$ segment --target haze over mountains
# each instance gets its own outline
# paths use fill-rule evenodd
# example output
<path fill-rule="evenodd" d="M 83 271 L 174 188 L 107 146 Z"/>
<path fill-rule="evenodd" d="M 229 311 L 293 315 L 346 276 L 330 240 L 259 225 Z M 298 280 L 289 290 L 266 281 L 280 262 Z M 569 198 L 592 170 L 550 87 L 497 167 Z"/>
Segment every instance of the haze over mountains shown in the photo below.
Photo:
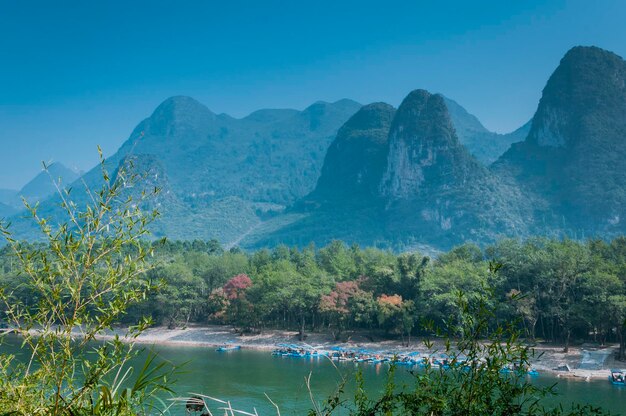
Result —
<path fill-rule="evenodd" d="M 596 47 L 575 47 L 568 52 L 548 81 L 533 120 L 507 136 L 490 132 L 454 100 L 421 89 L 410 92 L 397 109 L 385 102 L 362 106 L 351 100 L 315 103 L 304 110 L 260 110 L 240 119 L 215 114 L 190 97 L 172 97 L 161 104 L 150 117 L 141 122 L 118 151 L 106 161 L 110 172 L 132 159 L 135 168 L 148 173 L 148 184 L 163 189 L 153 204 L 163 215 L 153 227 L 154 234 L 175 239 L 216 238 L 227 246 L 259 247 L 280 244 L 324 244 L 334 239 L 399 248 L 421 244 L 443 249 L 467 241 L 486 243 L 503 236 L 557 235 L 607 237 L 626 232 L 626 169 L 626 64 L 621 57 Z M 94 188 L 102 181 L 97 167 L 73 184 L 76 189 L 83 182 Z M 19 215 L 12 217 L 18 236 L 33 237 L 30 227 Z M 42 202 L 42 212 L 57 219 L 54 197 Z M 42 196 L 38 180 L 21 192 Z M 0 215 L 11 215 L 10 204 L 0 198 Z"/>
<path fill-rule="evenodd" d="M 54 194 L 57 190 L 57 184 L 61 189 L 78 179 L 82 173 L 72 169 L 68 168 L 61 163 L 56 162 L 47 166 L 47 171 L 43 170 L 19 190 L 0 189 L 0 217 L 17 213 L 24 208 L 22 198 L 25 198 L 30 204 L 34 204 L 47 198 Z"/>

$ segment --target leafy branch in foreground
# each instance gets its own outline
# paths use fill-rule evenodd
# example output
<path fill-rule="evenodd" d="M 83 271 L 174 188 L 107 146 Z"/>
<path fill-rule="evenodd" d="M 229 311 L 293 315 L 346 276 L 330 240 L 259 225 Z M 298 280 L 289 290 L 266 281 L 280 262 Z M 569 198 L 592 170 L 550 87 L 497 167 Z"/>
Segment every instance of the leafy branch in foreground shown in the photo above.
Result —
<path fill-rule="evenodd" d="M 152 253 L 152 248 L 141 241 L 147 234 L 147 226 L 159 214 L 155 211 L 146 214 L 141 208 L 142 203 L 158 193 L 158 189 L 148 192 L 138 192 L 133 185 L 140 179 L 127 158 L 110 177 L 100 151 L 100 158 L 103 181 L 101 189 L 94 191 L 88 188 L 77 199 L 87 202 L 77 203 L 71 199 L 71 189 L 60 189 L 57 185 L 59 205 L 66 219 L 64 223 L 53 225 L 24 199 L 24 204 L 41 232 L 43 243 L 34 245 L 23 244 L 13 238 L 8 225 L 0 223 L 0 230 L 18 262 L 22 277 L 21 281 L 33 294 L 34 301 L 26 302 L 15 293 L 21 288 L 5 285 L 0 288 L 0 301 L 5 317 L 22 340 L 22 350 L 29 352 L 26 362 L 19 362 L 12 356 L 0 356 L 0 412 L 27 415 L 129 414 L 139 414 L 147 405 L 145 392 L 158 386 L 167 373 L 156 373 L 146 367 L 131 389 L 121 391 L 121 383 L 129 381 L 131 370 L 123 370 L 128 361 L 135 353 L 131 344 L 124 344 L 117 334 L 110 342 L 91 343 L 122 316 L 128 307 L 144 299 L 157 285 L 146 277 L 146 271 L 151 268 L 148 258 Z M 143 319 L 126 334 L 131 340 L 142 332 L 149 322 Z"/>

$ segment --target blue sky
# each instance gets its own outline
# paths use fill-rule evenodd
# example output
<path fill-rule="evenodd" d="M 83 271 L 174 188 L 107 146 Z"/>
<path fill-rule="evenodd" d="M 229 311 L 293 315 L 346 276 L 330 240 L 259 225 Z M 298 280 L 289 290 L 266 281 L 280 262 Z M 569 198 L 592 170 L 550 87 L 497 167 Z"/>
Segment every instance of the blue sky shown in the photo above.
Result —
<path fill-rule="evenodd" d="M 100 144 L 108 155 L 114 152 L 129 135 L 133 127 L 169 95 L 191 95 L 215 111 L 241 117 L 258 108 L 303 108 L 317 100 L 332 101 L 346 97 L 362 102 L 385 101 L 396 106 L 411 89 L 423 88 L 450 96 L 480 118 L 488 128 L 502 132 L 513 130 L 532 116 L 546 81 L 564 53 L 574 45 L 596 45 L 626 56 L 626 2 L 620 1 L 367 1 L 172 1 L 22 1 L 0 0 L 0 177 L 0 188 L 19 188 L 40 170 L 40 161 L 60 161 L 70 166 L 88 170 L 97 160 L 96 144 Z"/>

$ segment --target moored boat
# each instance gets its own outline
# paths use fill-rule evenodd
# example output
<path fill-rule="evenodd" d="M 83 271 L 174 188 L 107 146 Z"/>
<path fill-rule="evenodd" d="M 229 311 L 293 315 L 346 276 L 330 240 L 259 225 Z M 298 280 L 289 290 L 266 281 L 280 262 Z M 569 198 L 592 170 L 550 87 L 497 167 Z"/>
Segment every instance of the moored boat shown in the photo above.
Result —
<path fill-rule="evenodd" d="M 315 358 L 324 356 L 327 354 L 323 351 L 319 351 L 317 348 L 310 346 L 306 345 L 286 344 L 278 344 L 276 349 L 272 351 L 272 355 L 285 357 L 306 358 Z"/>
<path fill-rule="evenodd" d="M 242 347 L 239 345 L 224 345 L 224 346 L 217 348 L 216 351 L 221 352 L 226 352 L 231 351 L 238 350 Z"/>
<path fill-rule="evenodd" d="M 622 386 L 626 385 L 625 371 L 618 369 L 611 369 L 611 373 L 608 378 L 610 382 L 614 385 Z"/>
<path fill-rule="evenodd" d="M 505 374 L 509 374 L 514 373 L 520 375 L 526 374 L 530 376 L 537 376 L 539 375 L 538 371 L 534 368 L 530 367 L 526 367 L 517 363 L 514 363 L 502 368 L 499 373 Z"/>

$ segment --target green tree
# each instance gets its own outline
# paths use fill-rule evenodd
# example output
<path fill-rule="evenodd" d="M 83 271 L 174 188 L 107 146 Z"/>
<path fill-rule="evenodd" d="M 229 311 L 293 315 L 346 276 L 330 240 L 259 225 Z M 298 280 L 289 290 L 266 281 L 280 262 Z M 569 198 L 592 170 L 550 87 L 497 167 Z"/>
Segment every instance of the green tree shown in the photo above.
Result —
<path fill-rule="evenodd" d="M 149 300 L 152 304 L 153 315 L 158 322 L 167 322 L 168 328 L 173 329 L 181 322 L 186 327 L 190 321 L 204 315 L 203 311 L 208 295 L 208 291 L 204 280 L 192 272 L 183 259 L 179 258 L 175 262 L 155 268 L 148 274 L 155 280 L 160 280 L 162 284 L 159 291 Z"/>
<path fill-rule="evenodd" d="M 358 277 L 357 274 L 357 267 L 354 256 L 355 251 L 348 248 L 343 242 L 335 240 L 325 247 L 319 250 L 318 255 L 318 260 L 320 267 L 337 280 L 352 280 Z"/>
<path fill-rule="evenodd" d="M 428 269 L 423 278 L 418 306 L 422 316 L 441 324 L 452 317 L 458 318 L 460 311 L 457 304 L 458 292 L 461 291 L 470 298 L 480 295 L 486 285 L 497 283 L 487 281 L 497 277 L 483 273 L 487 264 L 483 263 L 476 264 L 463 259 L 453 259 L 444 263 L 437 263 Z"/>
<path fill-rule="evenodd" d="M 579 289 L 585 274 L 589 272 L 591 267 L 591 260 L 588 249 L 584 246 L 570 240 L 562 242 L 551 241 L 547 243 L 537 259 L 539 263 L 539 271 L 538 278 L 541 283 L 539 289 L 547 304 L 547 311 L 552 317 L 554 326 L 559 325 L 561 330 L 564 343 L 564 351 L 568 353 L 572 330 L 580 321 L 580 316 L 578 308 L 582 295 Z"/>

